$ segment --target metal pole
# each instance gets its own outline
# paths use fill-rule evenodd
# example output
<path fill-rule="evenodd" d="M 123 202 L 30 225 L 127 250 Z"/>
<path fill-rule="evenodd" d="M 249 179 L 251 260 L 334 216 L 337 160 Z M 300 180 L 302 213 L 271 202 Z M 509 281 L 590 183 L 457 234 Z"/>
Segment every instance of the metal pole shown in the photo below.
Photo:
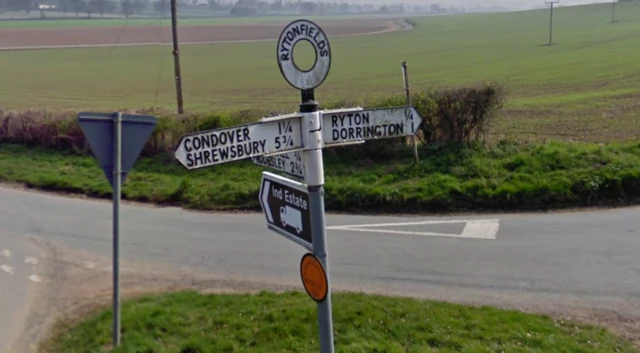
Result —
<path fill-rule="evenodd" d="M 113 269 L 113 346 L 116 347 L 120 344 L 120 304 L 119 271 L 119 210 L 121 194 L 121 162 L 122 150 L 121 146 L 122 128 L 122 117 L 121 113 L 117 113 L 117 117 L 115 121 L 115 131 L 113 179 Z"/>
<path fill-rule="evenodd" d="M 406 95 L 407 103 L 407 105 L 412 105 L 409 82 L 408 77 L 407 69 L 407 65 L 406 60 L 402 62 L 403 78 Z M 415 135 L 411 135 L 411 140 L 413 151 L 415 162 L 418 163 L 419 159 L 416 142 L 415 139 Z"/>
<path fill-rule="evenodd" d="M 314 254 L 322 263 L 326 272 L 328 287 L 326 300 L 317 304 L 320 348 L 320 353 L 334 353 L 334 343 L 331 304 L 331 292 L 327 250 L 327 243 L 325 231 L 324 188 L 324 174 L 322 148 L 323 141 L 321 121 L 321 115 L 317 109 L 319 104 L 315 101 L 313 90 L 302 91 L 302 103 L 299 110 L 303 115 L 303 125 L 308 133 L 304 135 L 309 149 L 304 151 L 304 157 L 306 171 L 305 180 L 308 186 L 309 196 L 313 250 Z"/>
<path fill-rule="evenodd" d="M 177 22 L 177 7 L 176 0 L 171 0 L 172 31 L 173 43 L 174 67 L 176 84 L 176 88 L 178 109 L 178 113 L 181 114 L 183 113 L 183 102 L 182 89 L 181 74 L 179 52 L 178 45 Z"/>

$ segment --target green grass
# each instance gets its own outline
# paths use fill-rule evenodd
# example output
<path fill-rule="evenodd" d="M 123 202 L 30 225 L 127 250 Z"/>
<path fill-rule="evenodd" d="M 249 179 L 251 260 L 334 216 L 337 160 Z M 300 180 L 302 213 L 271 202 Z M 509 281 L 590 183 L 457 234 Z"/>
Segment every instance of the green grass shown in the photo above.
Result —
<path fill-rule="evenodd" d="M 122 304 L 122 345 L 114 350 L 105 349 L 111 342 L 111 311 L 107 310 L 60 333 L 42 345 L 47 353 L 102 352 L 180 352 L 184 353 L 225 352 L 315 352 L 319 350 L 315 303 L 304 294 L 298 292 L 221 295 L 179 292 L 139 298 Z M 333 311 L 335 348 L 337 352 L 438 352 L 442 353 L 463 352 L 533 352 L 542 353 L 565 352 L 638 352 L 629 343 L 616 337 L 604 329 L 567 321 L 555 320 L 550 317 L 484 307 L 473 307 L 411 299 L 355 294 L 333 294 Z"/>
<path fill-rule="evenodd" d="M 420 150 L 420 164 L 411 163 L 411 151 L 381 151 L 379 159 L 334 157 L 325 151 L 326 197 L 326 210 L 331 211 L 399 212 L 439 212 L 469 210 L 529 210 L 632 202 L 640 197 L 640 143 L 600 146 L 593 144 L 558 143 L 517 145 L 502 144 L 496 146 L 459 149 L 454 147 L 438 146 Z M 259 210 L 258 193 L 263 169 L 249 161 L 232 163 L 191 171 L 186 170 L 171 157 L 162 155 L 154 158 L 140 158 L 123 187 L 123 199 L 174 205 L 201 210 L 245 209 Z M 78 193 L 98 197 L 110 197 L 110 187 L 94 158 L 6 144 L 0 147 L 0 180 L 22 183 L 35 188 Z"/>
<path fill-rule="evenodd" d="M 583 141 L 628 141 L 640 137 L 639 99 L 637 88 L 640 83 L 637 38 L 640 28 L 640 2 L 618 4 L 618 23 L 610 24 L 610 4 L 561 7 L 554 12 L 554 46 L 548 48 L 548 10 L 541 10 L 506 13 L 424 17 L 414 18 L 417 29 L 372 36 L 332 38 L 333 60 L 329 77 L 316 92 L 316 98 L 321 101 L 340 99 L 359 100 L 403 92 L 400 61 L 408 61 L 411 85 L 416 89 L 467 84 L 485 80 L 505 82 L 509 88 L 509 98 L 503 116 L 492 133 L 503 137 L 539 140 L 550 137 Z M 40 108 L 117 109 L 156 106 L 175 108 L 175 91 L 171 47 L 121 47 L 61 50 L 0 52 L 0 75 L 11 84 L 0 87 L 0 106 L 7 109 Z M 182 46 L 181 53 L 185 106 L 188 111 L 221 110 L 264 106 L 296 111 L 299 94 L 282 79 L 276 64 L 274 42 Z"/>

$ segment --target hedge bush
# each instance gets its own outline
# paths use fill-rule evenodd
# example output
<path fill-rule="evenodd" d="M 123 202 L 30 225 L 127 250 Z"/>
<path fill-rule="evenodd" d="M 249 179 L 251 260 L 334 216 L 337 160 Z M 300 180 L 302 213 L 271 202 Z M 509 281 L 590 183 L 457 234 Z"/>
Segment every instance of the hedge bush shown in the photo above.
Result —
<path fill-rule="evenodd" d="M 425 144 L 452 142 L 466 144 L 479 141 L 497 111 L 501 108 L 504 98 L 502 86 L 496 83 L 484 83 L 469 87 L 457 87 L 438 90 L 424 90 L 412 94 L 412 103 L 424 119 L 417 135 L 418 143 Z M 91 152 L 77 121 L 77 111 L 50 112 L 41 110 L 31 110 L 16 112 L 0 110 L 0 143 L 8 143 L 42 147 L 85 154 Z M 188 133 L 254 122 L 261 118 L 286 113 L 288 111 L 272 112 L 257 109 L 227 112 L 191 113 L 180 115 L 161 109 L 143 109 L 126 112 L 152 115 L 158 117 L 158 124 L 142 152 L 142 156 L 150 156 L 173 151 L 181 136 Z M 392 156 L 394 150 L 402 149 L 407 145 L 409 138 L 392 138 L 370 141 L 361 145 L 327 149 L 326 153 L 350 156 L 354 158 L 384 159 Z M 370 101 L 369 103 L 340 101 L 320 105 L 320 109 L 327 109 L 360 106 L 364 108 L 373 108 L 406 105 L 406 97 L 402 95 L 395 95 Z"/>

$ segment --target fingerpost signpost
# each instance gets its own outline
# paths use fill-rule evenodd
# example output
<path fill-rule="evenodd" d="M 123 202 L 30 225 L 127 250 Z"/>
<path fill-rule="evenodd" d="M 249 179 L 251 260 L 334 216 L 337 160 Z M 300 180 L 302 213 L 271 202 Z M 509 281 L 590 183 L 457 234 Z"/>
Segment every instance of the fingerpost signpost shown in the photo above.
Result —
<path fill-rule="evenodd" d="M 311 298 L 317 302 L 320 345 L 320 353 L 334 353 L 330 282 L 325 227 L 323 148 L 363 143 L 367 140 L 409 136 L 413 136 L 423 120 L 412 105 L 366 110 L 358 107 L 319 111 L 313 90 L 325 81 L 331 66 L 331 49 L 327 36 L 316 23 L 302 19 L 291 22 L 285 27 L 279 37 L 276 50 L 277 62 L 282 75 L 289 84 L 300 91 L 301 99 L 298 112 L 290 114 L 264 118 L 253 124 L 199 132 L 185 135 L 181 138 L 175 151 L 175 158 L 188 169 L 195 169 L 243 159 L 251 158 L 253 163 L 279 171 L 304 182 L 294 180 L 264 171 L 258 198 L 267 222 L 267 228 L 295 242 L 310 251 L 303 256 L 300 265 L 300 274 L 305 289 Z M 309 41 L 315 52 L 315 60 L 311 69 L 304 71 L 296 65 L 293 56 L 293 48 L 301 41 Z"/>
<path fill-rule="evenodd" d="M 313 22 L 305 20 L 297 20 L 292 22 L 283 29 L 279 38 L 276 51 L 278 65 L 283 76 L 288 83 L 301 92 L 301 102 L 299 110 L 303 117 L 303 128 L 302 133 L 305 145 L 303 152 L 303 159 L 306 171 L 305 180 L 309 196 L 310 215 L 313 250 L 313 254 L 323 266 L 327 274 L 327 294 L 322 302 L 318 302 L 318 308 L 319 340 L 321 353 L 334 353 L 333 328 L 327 258 L 327 243 L 325 235 L 324 194 L 324 175 L 322 149 L 323 148 L 322 121 L 314 95 L 314 89 L 322 84 L 328 75 L 331 64 L 331 51 L 328 39 L 323 30 Z M 296 44 L 304 40 L 311 44 L 315 52 L 315 61 L 311 69 L 307 71 L 303 71 L 294 63 L 293 50 Z"/>

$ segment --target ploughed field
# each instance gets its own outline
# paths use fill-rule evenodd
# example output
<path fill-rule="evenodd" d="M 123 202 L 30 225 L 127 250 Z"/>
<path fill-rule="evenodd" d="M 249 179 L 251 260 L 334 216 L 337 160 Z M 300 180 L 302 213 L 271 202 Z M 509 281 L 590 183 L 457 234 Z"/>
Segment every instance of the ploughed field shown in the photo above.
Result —
<path fill-rule="evenodd" d="M 171 28 L 167 21 L 158 22 L 163 26 L 115 26 L 111 27 L 29 28 L 10 28 L 0 29 L 0 48 L 97 45 L 148 44 L 164 43 L 169 45 L 172 41 Z M 287 24 L 283 23 L 197 25 L 179 26 L 179 39 L 181 44 L 192 43 L 243 41 L 275 40 Z M 386 19 L 353 19 L 349 20 L 339 20 L 317 21 L 329 37 L 374 33 L 396 30 L 400 28 L 394 21 Z"/>
<path fill-rule="evenodd" d="M 416 93 L 452 86 L 467 86 L 484 81 L 498 82 L 506 89 L 506 103 L 492 123 L 487 138 L 491 140 L 512 139 L 543 142 L 549 139 L 592 142 L 631 141 L 640 138 L 640 104 L 638 47 L 635 42 L 640 29 L 640 7 L 637 2 L 620 2 L 616 7 L 616 23 L 611 23 L 611 4 L 560 7 L 554 11 L 554 46 L 549 46 L 549 9 L 502 13 L 412 17 L 413 30 L 398 30 L 376 35 L 336 37 L 347 32 L 354 34 L 383 30 L 393 19 L 318 19 L 317 23 L 328 33 L 332 54 L 331 70 L 326 80 L 314 93 L 320 103 L 346 107 L 373 104 L 390 96 L 404 96 L 401 61 L 407 61 L 411 90 Z M 114 110 L 159 107 L 176 111 L 175 80 L 170 46 L 131 46 L 125 47 L 0 51 L 0 75 L 8 85 L 0 86 L 0 110 Z M 276 63 L 276 37 L 290 20 L 251 19 L 251 24 L 180 22 L 180 43 L 221 39 L 226 41 L 272 39 L 264 42 L 187 45 L 181 47 L 182 86 L 185 112 L 220 112 L 252 109 L 291 112 L 298 108 L 300 94 L 284 80 Z M 79 37 L 105 36 L 110 44 L 133 42 L 170 42 L 169 20 L 158 20 L 160 27 L 147 21 L 148 27 L 137 28 L 142 22 L 97 21 L 113 27 L 99 29 L 97 24 L 82 28 L 64 28 L 53 24 L 47 29 L 35 29 L 33 24 L 21 26 L 28 29 L 0 29 L 0 48 L 18 34 L 23 35 L 21 45 L 27 44 L 26 32 L 48 45 L 60 44 L 65 32 Z M 294 55 L 309 66 L 314 57 L 311 50 L 304 51 L 303 42 Z"/>

